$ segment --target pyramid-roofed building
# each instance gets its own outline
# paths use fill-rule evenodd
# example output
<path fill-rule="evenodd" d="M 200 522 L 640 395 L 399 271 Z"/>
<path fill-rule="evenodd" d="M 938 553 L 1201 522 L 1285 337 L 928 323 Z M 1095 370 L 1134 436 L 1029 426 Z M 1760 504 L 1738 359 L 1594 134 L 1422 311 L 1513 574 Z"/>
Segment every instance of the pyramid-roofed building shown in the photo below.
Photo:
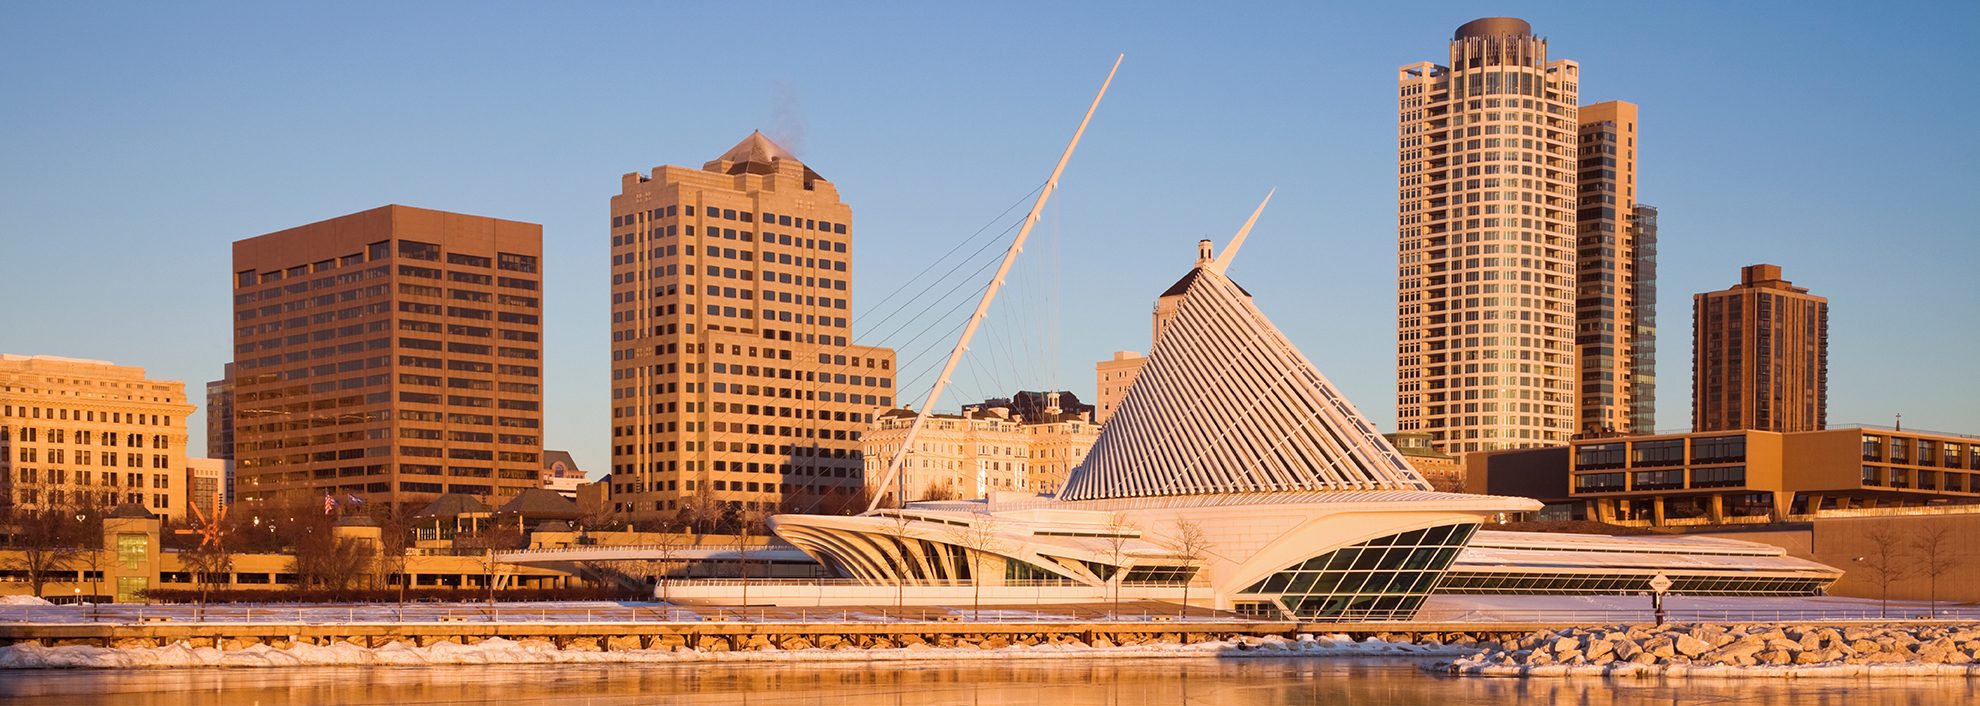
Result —
<path fill-rule="evenodd" d="M 944 592 L 974 583 L 987 602 L 1040 602 L 1051 585 L 1052 600 L 1087 601 L 1116 597 L 1176 600 L 1255 615 L 1311 620 L 1398 620 L 1412 617 L 1480 527 L 1498 518 L 1541 508 L 1531 499 L 1436 492 L 1222 271 L 1230 256 L 1213 262 L 1205 244 L 1192 271 L 1157 300 L 1156 340 L 1150 358 L 1096 444 L 1057 497 L 998 494 L 979 500 L 918 502 L 853 517 L 782 515 L 770 519 L 774 532 L 841 576 L 886 592 L 915 587 L 918 603 L 972 598 Z M 1696 586 L 1726 586 L 1717 575 L 1764 576 L 1775 593 L 1811 593 L 1833 581 L 1841 572 L 1788 559 L 1777 549 L 1752 544 L 1739 553 L 1714 544 L 1697 552 L 1735 557 L 1705 564 L 1685 563 L 1683 541 L 1642 548 L 1647 559 L 1620 571 L 1599 555 L 1555 552 L 1544 538 L 1495 550 L 1500 563 L 1468 572 L 1466 593 L 1517 592 L 1537 571 L 1586 579 L 1562 583 L 1594 590 L 1635 589 L 1664 569 L 1693 577 Z M 789 600 L 826 602 L 825 587 Z M 879 600 L 880 593 L 860 599 L 856 588 L 841 590 L 851 602 Z M 1617 537 L 1619 552 L 1636 545 Z"/>
<path fill-rule="evenodd" d="M 772 174 L 776 172 L 780 163 L 788 162 L 800 166 L 803 170 L 806 183 L 824 178 L 800 160 L 790 151 L 765 136 L 759 131 L 753 131 L 750 135 L 719 157 L 705 164 L 704 169 L 733 175 L 742 173 L 759 174 Z"/>
<path fill-rule="evenodd" d="M 1229 278 L 1207 266 L 1200 266 L 1163 296 L 1181 296 L 1175 314 L 1166 321 L 1147 363 L 1084 462 L 1069 479 L 1059 499 L 1072 500 L 1151 496 L 1337 490 L 1430 490 L 1429 484 L 1409 467 L 1402 457 L 1270 322 Z"/>

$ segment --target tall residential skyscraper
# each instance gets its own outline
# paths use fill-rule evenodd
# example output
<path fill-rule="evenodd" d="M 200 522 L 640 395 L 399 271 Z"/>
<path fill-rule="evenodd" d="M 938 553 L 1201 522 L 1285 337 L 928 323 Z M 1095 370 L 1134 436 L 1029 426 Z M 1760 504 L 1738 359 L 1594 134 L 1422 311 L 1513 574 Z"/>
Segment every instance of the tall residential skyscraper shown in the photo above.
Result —
<path fill-rule="evenodd" d="M 1635 336 L 1631 342 L 1629 413 L 1631 434 L 1649 434 L 1655 431 L 1656 417 L 1657 265 L 1658 209 L 1638 202 L 1630 222 L 1634 239 L 1634 303 L 1631 320 Z"/>
<path fill-rule="evenodd" d="M 833 509 L 856 500 L 863 487 L 859 436 L 874 415 L 894 406 L 894 352 L 850 343 L 850 210 L 831 183 L 760 133 L 755 133 L 700 169 L 668 165 L 622 177 L 622 192 L 611 199 L 613 444 L 611 502 L 616 511 L 638 518 L 674 518 L 682 509 L 703 512 L 718 506 L 756 511 Z"/>
<path fill-rule="evenodd" d="M 1429 433 L 1444 452 L 1463 452 L 1562 442 L 1575 432 L 1575 296 L 1579 65 L 1569 60 L 1548 60 L 1546 40 L 1534 36 L 1526 21 L 1487 17 L 1459 27 L 1449 45 L 1448 64 L 1420 62 L 1399 69 L 1398 263 L 1398 431 Z"/>
<path fill-rule="evenodd" d="M 43 356 L 0 355 L 0 507 L 27 510 L 63 510 L 92 505 L 105 509 L 122 504 L 137 505 L 154 514 L 175 519 L 185 513 L 187 470 L 187 418 L 195 408 L 187 402 L 183 382 L 148 379 L 143 368 L 114 365 L 107 362 Z"/>
<path fill-rule="evenodd" d="M 1828 301 L 1782 279 L 1780 266 L 1761 264 L 1742 268 L 1741 283 L 1725 290 L 1694 295 L 1693 384 L 1693 431 L 1752 429 L 1779 432 L 1822 430 L 1826 423 Z"/>
<path fill-rule="evenodd" d="M 234 242 L 235 442 L 237 497 L 244 503 L 309 501 L 313 495 L 358 496 L 369 502 L 427 503 L 443 492 L 481 496 L 499 503 L 525 489 L 541 487 L 542 423 L 540 225 L 392 205 Z"/>
<path fill-rule="evenodd" d="M 1581 433 L 1648 432 L 1635 426 L 1636 395 L 1646 390 L 1637 386 L 1638 370 L 1633 362 L 1641 349 L 1654 349 L 1654 330 L 1638 327 L 1643 272 L 1639 268 L 1639 233 L 1636 224 L 1638 106 L 1620 100 L 1587 105 L 1579 109 L 1576 297 L 1577 431 Z"/>

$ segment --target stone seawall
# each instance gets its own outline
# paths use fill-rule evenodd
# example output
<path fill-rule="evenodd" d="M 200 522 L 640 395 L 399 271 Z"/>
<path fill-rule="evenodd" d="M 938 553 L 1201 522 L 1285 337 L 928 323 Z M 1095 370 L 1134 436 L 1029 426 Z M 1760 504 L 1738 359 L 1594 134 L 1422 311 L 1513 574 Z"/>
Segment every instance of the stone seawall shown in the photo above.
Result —
<path fill-rule="evenodd" d="M 831 649 L 862 649 L 1036 646 L 1110 647 L 1160 644 L 1180 645 L 1262 638 L 1294 639 L 1303 634 L 1339 635 L 1344 639 L 1433 646 L 1469 646 L 1513 639 L 1539 626 L 1489 625 L 1308 624 L 1289 622 L 929 622 L 875 623 L 707 622 L 560 623 L 556 622 L 287 623 L 198 623 L 194 622 L 116 623 L 0 624 L 0 645 L 85 646 L 108 648 L 154 648 L 180 644 L 234 650 L 263 645 L 280 649 L 298 645 L 324 646 L 345 643 L 370 649 L 396 643 L 418 647 L 440 644 L 471 645 L 490 640 L 545 642 L 561 650 L 670 650 L 723 651 Z"/>
<path fill-rule="evenodd" d="M 1425 668 L 1464 675 L 1503 676 L 1559 676 L 1582 675 L 1637 676 L 1851 676 L 1877 674 L 1928 675 L 1980 675 L 1980 625 L 1960 622 L 1940 624 L 1773 624 L 1623 625 L 1538 631 L 1450 662 L 1435 663 Z"/>

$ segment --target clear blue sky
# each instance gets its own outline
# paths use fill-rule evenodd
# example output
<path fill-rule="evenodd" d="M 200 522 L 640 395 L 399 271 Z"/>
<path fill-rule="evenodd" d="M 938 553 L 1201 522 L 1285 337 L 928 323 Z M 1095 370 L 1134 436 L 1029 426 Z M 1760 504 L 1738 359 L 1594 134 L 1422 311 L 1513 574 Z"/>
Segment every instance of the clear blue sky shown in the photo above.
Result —
<path fill-rule="evenodd" d="M 0 351 L 107 359 L 201 387 L 229 357 L 229 242 L 390 202 L 529 221 L 545 226 L 548 445 L 569 449 L 594 473 L 608 465 L 608 201 L 624 172 L 709 160 L 758 127 L 778 137 L 838 186 L 855 209 L 855 307 L 863 317 L 880 296 L 1041 182 L 1115 52 L 1128 57 L 1072 166 L 1019 282 L 1061 284 L 1025 288 L 986 335 L 1024 330 L 1032 358 L 1005 350 L 1007 373 L 965 383 L 951 402 L 1018 382 L 1092 392 L 1091 363 L 1118 349 L 1145 349 L 1150 299 L 1186 269 L 1197 237 L 1227 238 L 1269 186 L 1280 191 L 1232 272 L 1318 365 L 1383 428 L 1393 425 L 1394 70 L 1405 62 L 1442 59 L 1451 30 L 1480 15 L 1520 15 L 1583 69 L 1583 102 L 1623 98 L 1642 105 L 1641 198 L 1662 208 L 1659 427 L 1688 425 L 1690 294 L 1731 285 L 1742 265 L 1766 261 L 1832 301 L 1831 422 L 1888 422 L 1901 411 L 1908 426 L 1980 434 L 1980 326 L 1980 233 L 1969 210 L 1980 193 L 1980 98 L 1965 86 L 1980 25 L 1980 4 L 1523 3 L 1351 8 L 1215 3 L 1034 4 L 602 3 L 4 4 L 0 16 Z"/>

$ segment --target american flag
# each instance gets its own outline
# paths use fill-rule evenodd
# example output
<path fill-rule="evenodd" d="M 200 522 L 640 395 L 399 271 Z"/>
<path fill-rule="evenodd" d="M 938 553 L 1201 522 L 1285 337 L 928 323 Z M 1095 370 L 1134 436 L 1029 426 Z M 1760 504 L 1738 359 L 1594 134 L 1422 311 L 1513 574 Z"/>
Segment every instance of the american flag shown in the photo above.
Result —
<path fill-rule="evenodd" d="M 326 515 L 334 513 L 335 509 L 337 506 L 337 502 L 332 495 L 326 493 L 324 500 L 324 512 Z"/>

